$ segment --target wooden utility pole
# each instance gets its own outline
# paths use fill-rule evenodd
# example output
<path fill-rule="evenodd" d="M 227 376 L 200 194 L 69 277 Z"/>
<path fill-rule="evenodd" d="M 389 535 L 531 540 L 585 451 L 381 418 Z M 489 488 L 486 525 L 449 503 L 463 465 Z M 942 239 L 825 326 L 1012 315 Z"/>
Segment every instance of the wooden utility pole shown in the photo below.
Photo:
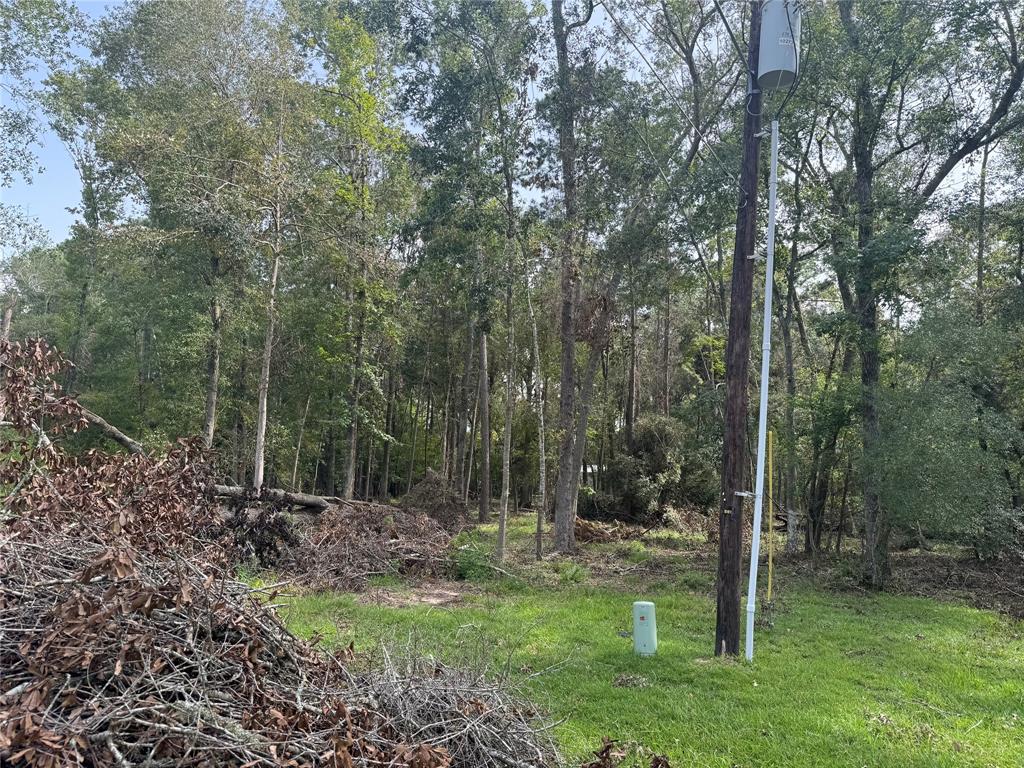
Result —
<path fill-rule="evenodd" d="M 740 642 L 740 598 L 742 535 L 744 496 L 737 494 L 750 492 L 747 481 L 746 427 L 748 407 L 748 378 L 755 242 L 756 235 L 760 118 L 762 99 L 757 83 L 761 18 L 761 0 L 751 0 L 751 22 L 749 30 L 748 67 L 749 72 L 743 135 L 743 151 L 732 271 L 729 324 L 726 354 L 726 391 L 721 505 L 719 524 L 719 557 L 717 579 L 717 609 L 714 654 L 738 655 Z"/>

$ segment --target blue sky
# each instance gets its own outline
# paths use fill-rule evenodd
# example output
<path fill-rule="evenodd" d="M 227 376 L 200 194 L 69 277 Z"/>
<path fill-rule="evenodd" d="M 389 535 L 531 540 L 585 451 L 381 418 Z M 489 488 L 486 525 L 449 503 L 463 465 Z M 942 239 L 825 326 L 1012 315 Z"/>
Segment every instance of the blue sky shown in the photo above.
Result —
<path fill-rule="evenodd" d="M 0 189 L 0 199 L 3 203 L 19 208 L 30 217 L 36 219 L 54 243 L 63 241 L 76 217 L 67 209 L 78 205 L 80 201 L 80 181 L 68 152 L 54 133 L 47 128 L 43 133 L 40 145 L 33 148 L 42 172 L 29 180 L 17 179 L 12 186 Z M 120 4 L 119 0 L 79 0 L 74 4 L 92 20 L 101 18 L 107 10 Z M 84 55 L 88 52 L 80 46 L 75 52 Z M 36 78 L 41 79 L 46 73 L 37 70 Z"/>

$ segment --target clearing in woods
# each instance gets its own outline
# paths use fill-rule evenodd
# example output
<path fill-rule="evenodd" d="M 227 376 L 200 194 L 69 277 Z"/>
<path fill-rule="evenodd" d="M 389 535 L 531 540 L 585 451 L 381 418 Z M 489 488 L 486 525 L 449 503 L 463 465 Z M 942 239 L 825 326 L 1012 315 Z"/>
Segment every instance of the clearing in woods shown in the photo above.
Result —
<path fill-rule="evenodd" d="M 760 628 L 754 665 L 714 658 L 708 645 L 713 619 L 713 565 L 698 538 L 663 532 L 639 541 L 583 544 L 579 560 L 532 561 L 532 518 L 517 517 L 510 527 L 510 552 L 505 575 L 488 566 L 496 526 L 481 526 L 459 536 L 456 558 L 462 581 L 427 585 L 388 580 L 375 583 L 368 594 L 320 593 L 292 597 L 283 615 L 301 636 L 322 635 L 326 643 L 369 649 L 379 640 L 391 645 L 415 644 L 461 664 L 471 660 L 508 671 L 557 722 L 556 737 L 570 766 L 588 758 L 606 736 L 618 740 L 627 755 L 624 765 L 649 766 L 652 754 L 665 754 L 673 766 L 753 767 L 852 766 L 1013 768 L 1024 764 L 1024 647 L 1019 623 L 996 613 L 927 598 L 856 594 L 825 590 L 792 573 L 782 576 L 772 626 Z M 656 601 L 659 636 L 658 656 L 649 659 L 634 657 L 628 636 L 631 601 L 642 598 Z"/>

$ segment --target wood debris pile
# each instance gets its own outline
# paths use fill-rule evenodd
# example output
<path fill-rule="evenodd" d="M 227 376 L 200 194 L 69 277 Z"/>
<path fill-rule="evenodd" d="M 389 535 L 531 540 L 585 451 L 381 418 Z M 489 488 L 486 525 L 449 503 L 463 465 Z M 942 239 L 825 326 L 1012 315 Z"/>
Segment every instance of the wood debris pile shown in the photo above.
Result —
<path fill-rule="evenodd" d="M 577 541 L 588 543 L 601 543 L 630 540 L 639 538 L 650 529 L 633 526 L 616 521 L 612 523 L 604 523 L 577 517 L 575 523 L 575 534 Z"/>
<path fill-rule="evenodd" d="M 0 592 L 0 679 L 0 762 L 31 766 L 96 765 L 281 765 L 292 759 L 294 765 L 413 764 L 400 756 L 413 749 L 423 752 L 419 764 L 428 768 L 452 764 L 444 748 L 407 744 L 385 716 L 349 703 L 348 677 L 338 661 L 315 652 L 288 633 L 274 614 L 251 597 L 249 588 L 228 579 L 223 568 L 186 558 L 162 557 L 119 543 L 83 540 L 70 531 L 35 542 L 21 536 L 5 541 Z"/>
<path fill-rule="evenodd" d="M 53 437 L 79 426 L 75 402 L 56 398 L 50 383 L 61 362 L 41 345 L 24 354 L 0 349 L 6 376 L 0 387 L 0 413 L 17 404 L 18 414 L 5 419 L 1 480 L 6 508 L 0 520 L 0 765 L 52 768 L 59 766 L 307 766 L 427 768 L 545 765 L 548 754 L 532 715 L 505 693 L 434 665 L 427 681 L 396 673 L 393 667 L 355 669 L 358 661 L 319 650 L 292 636 L 273 611 L 273 595 L 263 595 L 231 578 L 230 542 L 203 492 L 208 469 L 191 444 L 180 444 L 162 456 L 67 455 Z M 429 704 L 412 711 L 402 701 L 412 691 L 432 691 Z M 369 517 L 356 524 L 371 535 Z"/>
<path fill-rule="evenodd" d="M 466 504 L 452 485 L 440 474 L 428 468 L 423 480 L 416 484 L 401 500 L 402 509 L 426 514 L 449 532 L 457 532 L 465 526 L 468 520 Z"/>
<path fill-rule="evenodd" d="M 358 590 L 365 587 L 369 577 L 387 575 L 426 577 L 442 577 L 449 567 L 450 536 L 438 523 L 422 513 L 370 502 L 340 502 L 316 516 L 301 516 L 297 523 L 297 543 L 285 549 L 278 565 L 279 570 L 304 586 L 313 589 Z"/>

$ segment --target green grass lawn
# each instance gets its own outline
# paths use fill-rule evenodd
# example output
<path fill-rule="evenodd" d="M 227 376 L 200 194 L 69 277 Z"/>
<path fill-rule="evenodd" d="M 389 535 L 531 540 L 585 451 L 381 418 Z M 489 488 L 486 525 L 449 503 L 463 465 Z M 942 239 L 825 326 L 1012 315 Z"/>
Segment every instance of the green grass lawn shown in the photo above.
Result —
<path fill-rule="evenodd" d="M 993 613 L 926 599 L 824 592 L 805 582 L 780 577 L 782 598 L 771 627 L 759 630 L 754 664 L 713 658 L 714 604 L 710 596 L 710 574 L 688 570 L 686 556 L 660 546 L 645 554 L 634 542 L 591 548 L 645 569 L 649 579 L 629 570 L 619 578 L 593 575 L 588 568 L 550 562 L 526 566 L 530 521 L 523 519 L 513 525 L 514 552 L 523 559 L 522 578 L 480 578 L 460 604 L 449 607 L 384 607 L 340 593 L 293 597 L 283 616 L 299 635 L 321 634 L 328 643 L 354 643 L 366 651 L 379 641 L 404 645 L 410 639 L 454 663 L 485 648 L 493 665 L 507 665 L 537 703 L 559 722 L 555 735 L 568 764 L 576 764 L 607 736 L 667 755 L 673 766 L 856 766 L 999 766 L 1024 766 L 1024 649 L 1020 626 Z M 621 632 L 629 629 L 632 600 L 642 598 L 656 601 L 660 648 L 655 658 L 637 658 Z M 646 678 L 647 687 L 620 687 L 614 683 L 621 674 Z M 485 527 L 466 539 L 480 543 L 493 538 L 493 527 Z"/>

